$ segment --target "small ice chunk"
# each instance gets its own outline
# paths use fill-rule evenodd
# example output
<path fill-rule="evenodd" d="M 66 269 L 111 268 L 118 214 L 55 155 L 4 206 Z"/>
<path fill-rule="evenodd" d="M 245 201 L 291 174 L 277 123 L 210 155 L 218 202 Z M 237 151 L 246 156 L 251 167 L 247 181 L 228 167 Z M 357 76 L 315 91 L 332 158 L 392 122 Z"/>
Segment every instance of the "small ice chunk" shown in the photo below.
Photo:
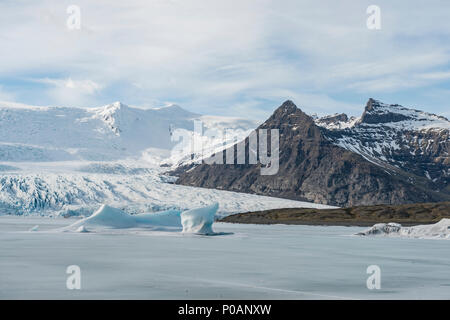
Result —
<path fill-rule="evenodd" d="M 39 227 L 39 225 L 37 225 L 33 226 L 33 227 L 28 230 L 30 231 L 38 231 Z"/>
<path fill-rule="evenodd" d="M 89 231 L 86 227 L 82 225 L 83 226 L 80 226 L 77 230 L 76 228 L 76 232 L 81 233 L 88 233 Z"/>
<path fill-rule="evenodd" d="M 395 223 L 380 223 L 376 224 L 370 228 L 362 232 L 358 233 L 358 235 L 378 235 L 387 234 L 398 233 L 402 227 L 401 224 Z"/>
<path fill-rule="evenodd" d="M 181 223 L 183 227 L 183 232 L 186 233 L 204 234 L 206 235 L 210 234 L 214 234 L 212 227 L 214 222 L 214 218 L 219 206 L 217 202 L 215 204 L 205 207 L 185 211 L 181 213 Z"/>
<path fill-rule="evenodd" d="M 435 224 L 425 225 L 420 225 L 409 227 L 403 227 L 397 223 L 382 223 L 376 224 L 372 227 L 368 229 L 357 234 L 357 235 L 372 236 L 392 236 L 413 238 L 430 239 L 450 239 L 450 219 L 443 219 Z"/>

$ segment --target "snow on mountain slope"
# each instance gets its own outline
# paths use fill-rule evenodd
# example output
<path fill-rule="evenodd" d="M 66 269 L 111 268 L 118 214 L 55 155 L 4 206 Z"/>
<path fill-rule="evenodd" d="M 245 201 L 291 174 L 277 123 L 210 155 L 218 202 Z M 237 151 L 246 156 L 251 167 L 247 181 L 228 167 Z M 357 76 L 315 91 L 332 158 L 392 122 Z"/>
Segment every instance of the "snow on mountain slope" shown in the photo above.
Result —
<path fill-rule="evenodd" d="M 119 102 L 97 108 L 34 107 L 20 104 L 0 102 L 0 161 L 60 161 L 75 160 L 108 161 L 129 158 L 139 158 L 143 155 L 149 155 L 151 159 L 162 159 L 170 157 L 170 151 L 179 143 L 171 138 L 172 130 L 180 129 L 189 132 L 194 131 L 194 121 L 204 121 L 204 129 L 219 127 L 225 123 L 228 130 L 248 130 L 257 126 L 251 121 L 221 117 L 204 117 L 187 111 L 176 105 L 172 105 L 157 109 L 142 109 L 128 106 Z"/>
<path fill-rule="evenodd" d="M 352 128 L 359 126 L 378 126 L 382 125 L 401 130 L 428 130 L 432 129 L 437 130 L 450 130 L 450 121 L 444 117 L 414 109 L 407 108 L 397 104 L 386 104 L 374 99 L 370 99 L 362 116 L 348 118 L 347 114 L 336 114 L 315 119 L 316 124 L 331 130 L 339 129 Z"/>
<path fill-rule="evenodd" d="M 318 118 L 319 117 L 314 117 L 315 123 L 320 126 L 330 130 L 350 128 L 354 127 L 356 123 L 361 119 L 356 117 L 352 117 L 348 118 L 347 114 L 342 113 L 340 114 L 336 113 L 336 114 L 326 116 Z"/>
<path fill-rule="evenodd" d="M 448 187 L 450 182 L 450 121 L 444 117 L 413 109 L 406 108 L 399 105 L 389 105 L 370 98 L 361 117 L 357 118 L 349 118 L 344 113 L 315 119 L 315 123 L 325 129 L 324 135 L 335 144 L 353 152 L 358 153 L 368 160 L 386 168 L 393 166 L 415 175 L 426 178 L 433 184 L 435 189 L 444 189 Z"/>

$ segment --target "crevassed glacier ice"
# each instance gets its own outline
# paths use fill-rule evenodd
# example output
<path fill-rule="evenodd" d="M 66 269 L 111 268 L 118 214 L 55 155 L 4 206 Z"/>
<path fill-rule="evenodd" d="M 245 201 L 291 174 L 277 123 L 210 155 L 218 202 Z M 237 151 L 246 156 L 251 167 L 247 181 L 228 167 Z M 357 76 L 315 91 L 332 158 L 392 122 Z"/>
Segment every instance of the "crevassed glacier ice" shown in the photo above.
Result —
<path fill-rule="evenodd" d="M 372 227 L 368 229 L 357 234 L 357 235 L 372 236 L 383 236 L 406 237 L 411 238 L 434 239 L 450 239 L 450 219 L 445 219 L 445 218 L 434 224 L 426 225 L 420 225 L 409 227 L 404 227 L 397 223 L 382 223 L 376 224 Z"/>
<path fill-rule="evenodd" d="M 214 218 L 219 206 L 217 202 L 214 204 L 206 207 L 188 210 L 181 213 L 181 221 L 183 228 L 183 232 L 187 233 L 206 234 L 214 234 L 212 227 L 214 220 Z"/>

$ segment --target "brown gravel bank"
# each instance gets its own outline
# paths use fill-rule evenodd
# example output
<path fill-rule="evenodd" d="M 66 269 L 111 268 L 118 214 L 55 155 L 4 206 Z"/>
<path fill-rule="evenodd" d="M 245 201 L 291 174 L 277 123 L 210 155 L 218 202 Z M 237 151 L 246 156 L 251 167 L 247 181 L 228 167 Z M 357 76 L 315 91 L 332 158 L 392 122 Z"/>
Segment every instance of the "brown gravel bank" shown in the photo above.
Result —
<path fill-rule="evenodd" d="M 360 206 L 347 208 L 329 209 L 314 209 L 298 208 L 278 209 L 262 211 L 242 213 L 229 216 L 219 220 L 222 222 L 256 224 L 284 224 L 307 225 L 335 225 L 358 226 L 371 226 L 376 223 L 387 222 L 395 222 L 405 225 L 428 224 L 437 222 L 444 218 L 450 218 L 450 202 L 440 202 L 436 203 L 427 203 L 396 205 L 386 205 Z"/>

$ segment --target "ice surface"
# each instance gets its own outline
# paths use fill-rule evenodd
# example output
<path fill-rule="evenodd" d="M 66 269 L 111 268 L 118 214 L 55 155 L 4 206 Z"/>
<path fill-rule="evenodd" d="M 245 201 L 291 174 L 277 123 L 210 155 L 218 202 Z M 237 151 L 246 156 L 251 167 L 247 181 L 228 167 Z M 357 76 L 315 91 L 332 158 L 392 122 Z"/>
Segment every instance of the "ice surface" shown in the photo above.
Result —
<path fill-rule="evenodd" d="M 397 223 L 391 223 L 383 224 L 385 223 L 376 224 L 372 227 L 357 234 L 359 235 L 370 236 L 381 236 L 404 237 L 412 238 L 431 239 L 450 239 L 450 219 L 443 219 L 437 223 L 429 225 L 420 225 L 409 227 L 404 227 Z"/>
<path fill-rule="evenodd" d="M 179 232 L 158 232 L 146 229 L 137 234 L 131 229 L 123 229 L 123 233 L 58 233 L 46 231 L 64 227 L 74 222 L 76 218 L 58 219 L 39 217 L 0 216 L 0 299 L 264 299 L 450 299 L 450 259 L 448 242 L 406 238 L 349 236 L 365 229 L 356 227 L 297 226 L 279 225 L 249 225 L 214 223 L 214 231 L 234 234 L 214 237 L 193 236 Z M 67 266 L 76 264 L 81 268 L 81 290 L 66 290 Z M 365 284 L 369 275 L 366 271 L 369 265 L 378 265 L 381 270 L 381 290 L 369 290 Z M 38 224 L 40 232 L 26 232 L 33 226 Z"/>
<path fill-rule="evenodd" d="M 212 227 L 214 220 L 214 218 L 219 206 L 217 202 L 215 204 L 206 207 L 188 210 L 181 213 L 181 221 L 183 228 L 183 233 L 207 234 L 214 234 Z"/>

